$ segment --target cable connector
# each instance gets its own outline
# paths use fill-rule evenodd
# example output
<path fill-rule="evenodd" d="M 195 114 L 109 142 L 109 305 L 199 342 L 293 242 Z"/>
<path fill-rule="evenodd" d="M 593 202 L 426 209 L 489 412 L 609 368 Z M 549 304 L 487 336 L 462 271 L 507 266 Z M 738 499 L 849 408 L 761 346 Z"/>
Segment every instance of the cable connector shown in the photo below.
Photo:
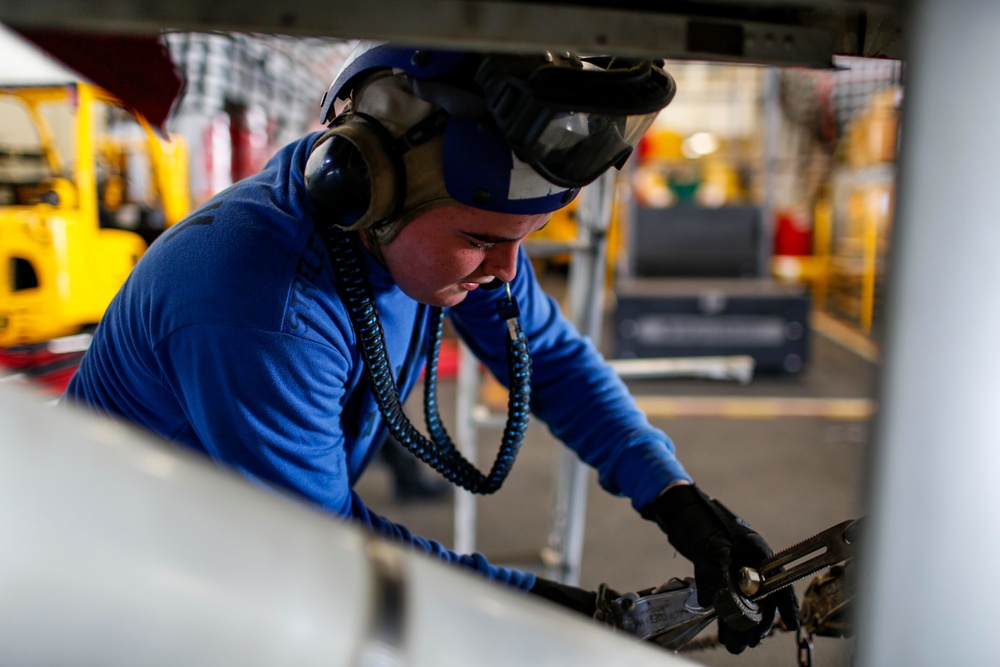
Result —
<path fill-rule="evenodd" d="M 519 307 L 511 292 L 509 283 L 505 283 L 506 298 L 498 302 L 497 306 L 500 317 L 506 322 L 511 340 L 517 340 L 520 335 L 520 328 L 517 319 L 520 315 Z"/>

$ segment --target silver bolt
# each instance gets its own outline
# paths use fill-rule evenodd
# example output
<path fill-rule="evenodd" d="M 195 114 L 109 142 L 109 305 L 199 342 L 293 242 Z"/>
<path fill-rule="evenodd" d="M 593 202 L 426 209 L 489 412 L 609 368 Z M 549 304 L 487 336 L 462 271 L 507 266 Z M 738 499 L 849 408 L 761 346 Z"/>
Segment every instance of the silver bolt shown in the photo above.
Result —
<path fill-rule="evenodd" d="M 758 592 L 761 586 L 763 579 L 759 572 L 753 568 L 743 567 L 738 571 L 738 586 L 741 592 L 747 596 L 752 596 Z"/>

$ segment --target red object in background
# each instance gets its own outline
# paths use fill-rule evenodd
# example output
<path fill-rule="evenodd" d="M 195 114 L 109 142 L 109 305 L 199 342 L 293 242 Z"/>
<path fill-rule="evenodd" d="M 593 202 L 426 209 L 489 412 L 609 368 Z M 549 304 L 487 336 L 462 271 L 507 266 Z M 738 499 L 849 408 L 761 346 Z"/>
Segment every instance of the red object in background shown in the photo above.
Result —
<path fill-rule="evenodd" d="M 799 256 L 812 254 L 812 223 L 808 216 L 802 213 L 786 209 L 779 209 L 775 214 L 774 246 L 773 251 L 775 255 L 795 255 Z"/>
<path fill-rule="evenodd" d="M 444 338 L 441 343 L 438 360 L 438 379 L 455 379 L 458 373 L 459 359 L 459 352 L 458 343 L 455 339 L 449 338 Z M 422 370 L 420 378 L 424 378 L 424 374 Z"/>
<path fill-rule="evenodd" d="M 45 343 L 36 345 L 21 346 L 12 348 L 0 348 L 0 366 L 9 372 L 22 374 L 26 380 L 46 394 L 57 396 L 63 394 L 71 377 L 78 367 L 84 352 L 52 353 Z"/>
<path fill-rule="evenodd" d="M 635 153 L 639 164 L 644 164 L 652 151 L 651 142 L 647 135 L 643 135 L 640 139 L 635 149 Z"/>
<path fill-rule="evenodd" d="M 85 352 L 55 353 L 48 350 L 47 344 L 38 344 L 11 348 L 0 348 L 0 377 L 8 373 L 19 373 L 43 393 L 56 397 L 62 395 Z M 456 379 L 458 371 L 458 360 L 459 354 L 457 341 L 447 338 L 442 341 L 439 354 L 438 371 L 438 379 Z"/>
<path fill-rule="evenodd" d="M 161 130 L 183 87 L 183 81 L 164 44 L 158 36 L 85 33 L 54 29 L 26 28 L 13 28 L 19 33 L 45 51 L 98 86 L 110 92 L 127 106 L 141 114 L 153 126 Z"/>
<path fill-rule="evenodd" d="M 453 379 L 457 377 L 459 362 L 459 353 L 457 341 L 452 339 L 442 339 L 439 356 L 438 375 L 439 379 Z"/>
<path fill-rule="evenodd" d="M 227 107 L 230 119 L 231 163 L 232 181 L 235 182 L 259 172 L 276 150 L 270 139 L 272 120 L 259 108 L 249 108 L 243 105 L 233 105 Z"/>

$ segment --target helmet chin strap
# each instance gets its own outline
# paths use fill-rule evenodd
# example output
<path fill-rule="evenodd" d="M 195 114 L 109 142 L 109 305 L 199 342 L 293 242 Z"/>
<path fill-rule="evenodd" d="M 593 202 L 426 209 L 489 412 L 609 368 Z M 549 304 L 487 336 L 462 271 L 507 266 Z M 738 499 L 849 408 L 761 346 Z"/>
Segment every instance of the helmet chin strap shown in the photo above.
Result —
<path fill-rule="evenodd" d="M 381 250 L 381 245 L 374 231 L 369 227 L 362 230 L 364 235 L 362 242 L 363 242 L 365 247 L 379 264 L 385 268 L 388 268 Z"/>

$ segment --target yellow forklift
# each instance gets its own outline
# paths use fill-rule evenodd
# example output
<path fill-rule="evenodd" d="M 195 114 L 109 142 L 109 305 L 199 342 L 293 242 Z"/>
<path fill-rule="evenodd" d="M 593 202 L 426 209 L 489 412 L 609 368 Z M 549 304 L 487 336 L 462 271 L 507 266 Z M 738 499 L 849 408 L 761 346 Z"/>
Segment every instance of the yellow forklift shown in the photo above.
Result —
<path fill-rule="evenodd" d="M 82 331 L 97 324 L 113 296 L 154 238 L 190 211 L 187 147 L 179 136 L 162 137 L 142 119 L 132 115 L 105 91 L 81 81 L 64 85 L 0 86 L 0 295 L 0 350 L 26 348 Z"/>

